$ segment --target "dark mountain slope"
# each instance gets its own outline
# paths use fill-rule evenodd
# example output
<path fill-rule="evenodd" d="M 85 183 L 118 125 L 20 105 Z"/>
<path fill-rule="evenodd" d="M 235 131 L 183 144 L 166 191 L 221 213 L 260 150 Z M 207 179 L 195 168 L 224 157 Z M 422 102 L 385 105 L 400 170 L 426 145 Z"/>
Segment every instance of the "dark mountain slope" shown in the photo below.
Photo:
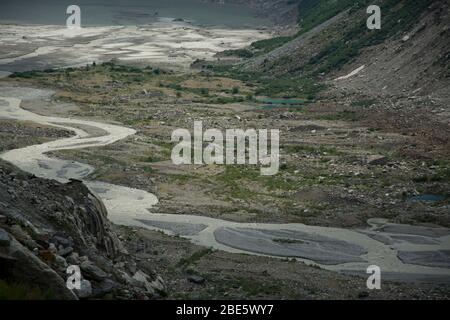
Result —
<path fill-rule="evenodd" d="M 136 262 L 127 252 L 107 219 L 107 212 L 102 202 L 83 183 L 76 181 L 65 184 L 50 180 L 41 179 L 23 172 L 4 162 L 0 162 L 0 299 L 62 299 L 95 298 L 137 299 L 160 297 L 164 290 L 163 280 L 149 270 L 141 271 Z M 80 266 L 82 279 L 81 290 L 69 290 L 65 283 L 68 277 L 67 269 L 70 264 Z"/>
<path fill-rule="evenodd" d="M 357 76 L 337 82 L 338 86 L 355 90 L 368 92 L 372 95 L 399 96 L 408 97 L 412 99 L 416 96 L 430 95 L 432 97 L 449 99 L 450 95 L 449 89 L 450 85 L 450 14 L 448 1 L 434 1 L 433 4 L 424 9 L 417 20 L 412 23 L 410 28 L 403 29 L 379 44 L 363 48 L 360 55 L 356 57 L 338 73 L 344 74 L 362 65 L 366 66 Z"/>
<path fill-rule="evenodd" d="M 438 92 L 444 94 L 448 86 L 450 41 L 449 21 L 449 9 L 447 1 L 433 0 L 410 1 L 398 0 L 389 0 L 375 1 L 382 9 L 382 30 L 369 30 L 366 26 L 367 13 L 366 8 L 370 1 L 300 1 L 299 33 L 291 37 L 283 37 L 257 42 L 249 46 L 247 56 L 254 56 L 243 63 L 240 69 L 249 72 L 262 74 L 267 77 L 283 77 L 292 78 L 305 77 L 323 79 L 333 79 L 346 74 L 364 65 L 362 72 L 363 82 L 360 77 L 351 77 L 343 82 L 346 87 L 378 93 L 383 89 L 387 94 L 400 94 L 404 92 L 417 90 L 423 93 Z"/>

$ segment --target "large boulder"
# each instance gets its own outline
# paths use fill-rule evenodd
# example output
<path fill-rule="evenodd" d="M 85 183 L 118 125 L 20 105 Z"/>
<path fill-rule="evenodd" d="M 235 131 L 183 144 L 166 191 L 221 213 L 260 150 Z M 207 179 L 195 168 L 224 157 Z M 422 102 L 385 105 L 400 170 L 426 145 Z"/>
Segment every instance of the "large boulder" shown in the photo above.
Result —
<path fill-rule="evenodd" d="M 78 298 L 72 291 L 67 288 L 65 280 L 48 265 L 41 260 L 32 252 L 12 237 L 10 237 L 10 242 L 8 247 L 3 247 L 3 252 L 6 257 L 7 258 L 0 256 L 0 260 L 2 267 L 3 276 L 12 279 L 20 279 L 20 283 L 24 283 L 32 287 L 38 287 L 44 292 L 48 293 L 50 297 L 67 300 L 73 300 Z"/>
<path fill-rule="evenodd" d="M 11 239 L 9 235 L 5 230 L 0 228 L 0 247 L 9 247 L 10 245 Z"/>
<path fill-rule="evenodd" d="M 378 165 L 386 165 L 388 162 L 388 158 L 384 156 L 380 155 L 369 155 L 368 157 L 367 155 L 366 163 L 369 165 L 375 166 Z"/>
<path fill-rule="evenodd" d="M 165 291 L 165 286 L 164 282 L 162 278 L 158 276 L 153 280 L 145 273 L 143 271 L 139 270 L 133 275 L 133 277 L 132 278 L 139 283 L 142 287 L 146 289 L 147 293 L 153 296 L 154 296 L 161 293 Z"/>

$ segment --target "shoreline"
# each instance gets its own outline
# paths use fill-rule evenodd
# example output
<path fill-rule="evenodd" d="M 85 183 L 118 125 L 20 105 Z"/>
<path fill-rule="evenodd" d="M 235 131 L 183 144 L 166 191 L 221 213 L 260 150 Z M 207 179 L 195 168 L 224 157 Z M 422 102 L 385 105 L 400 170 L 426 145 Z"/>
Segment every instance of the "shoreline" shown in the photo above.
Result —
<path fill-rule="evenodd" d="M 118 60 L 124 63 L 170 66 L 183 69 L 189 68 L 190 64 L 198 59 L 213 59 L 218 52 L 242 48 L 255 41 L 269 38 L 274 34 L 268 30 L 246 29 L 229 29 L 217 27 L 198 27 L 185 22 L 156 22 L 148 25 L 136 26 L 87 27 L 79 29 L 69 29 L 63 26 L 48 25 L 42 26 L 2 25 L 0 32 L 0 70 L 9 72 L 39 70 L 77 66 Z"/>
<path fill-rule="evenodd" d="M 81 28 L 91 28 L 114 27 L 131 27 L 129 26 L 141 27 L 152 26 L 150 25 L 161 23 L 186 24 L 192 27 L 209 29 L 213 28 L 235 30 L 249 30 L 247 29 L 262 30 L 277 29 L 277 26 L 267 25 L 245 25 L 237 27 L 224 24 L 209 24 L 199 23 L 194 20 L 180 18 L 168 17 L 160 17 L 154 21 L 150 21 L 146 23 L 134 24 L 115 24 L 117 25 L 109 24 L 83 24 Z M 48 27 L 67 28 L 66 24 L 47 24 L 26 22 L 22 22 L 4 21 L 0 20 L 0 26 L 34 27 Z"/>

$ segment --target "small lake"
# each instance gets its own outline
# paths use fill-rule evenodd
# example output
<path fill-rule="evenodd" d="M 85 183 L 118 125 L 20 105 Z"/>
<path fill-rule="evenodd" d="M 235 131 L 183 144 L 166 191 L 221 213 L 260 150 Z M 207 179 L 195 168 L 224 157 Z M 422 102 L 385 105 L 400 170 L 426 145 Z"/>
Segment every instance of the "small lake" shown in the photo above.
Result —
<path fill-rule="evenodd" d="M 419 195 L 408 198 L 407 202 L 438 202 L 446 200 L 447 197 L 443 196 L 444 195 L 426 194 L 421 194 L 423 195 Z"/>
<path fill-rule="evenodd" d="M 289 108 L 299 108 L 304 107 L 304 106 L 307 101 L 308 100 L 297 99 L 293 99 L 273 98 L 266 98 L 262 99 L 258 99 L 258 102 L 265 104 L 261 107 L 264 109 Z"/>
<path fill-rule="evenodd" d="M 0 0 L 0 23 L 30 24 L 45 25 L 66 25 L 66 9 L 70 4 L 77 4 L 81 9 L 81 20 L 82 26 L 142 25 L 152 23 L 164 18 L 183 19 L 192 22 L 197 25 L 212 26 L 221 26 L 233 28 L 268 26 L 272 25 L 268 19 L 264 19 L 257 16 L 257 11 L 247 7 L 230 4 L 209 3 L 201 0 L 81 0 L 75 1 L 53 0 Z"/>

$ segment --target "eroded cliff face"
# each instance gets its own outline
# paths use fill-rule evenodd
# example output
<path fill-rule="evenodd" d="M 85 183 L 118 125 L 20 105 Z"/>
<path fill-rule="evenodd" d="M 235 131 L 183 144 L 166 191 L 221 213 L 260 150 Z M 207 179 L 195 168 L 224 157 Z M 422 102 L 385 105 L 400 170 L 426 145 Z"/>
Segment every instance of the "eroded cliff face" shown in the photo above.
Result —
<path fill-rule="evenodd" d="M 8 284 L 7 288 L 20 284 L 30 288 L 37 288 L 47 297 L 59 299 L 98 298 L 106 297 L 120 299 L 137 299 L 156 298 L 165 293 L 165 286 L 162 279 L 148 270 L 139 270 L 136 263 L 124 248 L 117 236 L 111 229 L 111 225 L 107 218 L 107 212 L 101 200 L 80 181 L 72 181 L 67 184 L 38 178 L 22 172 L 7 164 L 0 162 L 0 280 Z M 69 276 L 67 269 L 70 264 L 80 267 L 82 278 L 81 290 L 68 290 L 66 283 Z M 2 292 L 3 297 L 9 293 Z"/>

